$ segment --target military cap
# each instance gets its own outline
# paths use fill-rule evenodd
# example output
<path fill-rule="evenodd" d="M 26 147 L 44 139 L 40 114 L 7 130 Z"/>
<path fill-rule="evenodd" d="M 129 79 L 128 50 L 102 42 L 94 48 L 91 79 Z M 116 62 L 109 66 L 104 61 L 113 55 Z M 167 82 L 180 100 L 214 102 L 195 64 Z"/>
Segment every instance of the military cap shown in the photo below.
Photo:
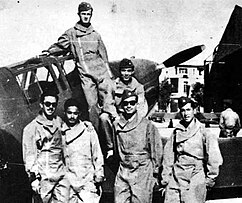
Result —
<path fill-rule="evenodd" d="M 128 98 L 133 97 L 134 96 L 136 100 L 137 102 L 138 100 L 138 96 L 135 91 L 136 89 L 133 90 L 133 91 L 126 89 L 123 91 L 121 102 L 122 102 Z"/>
<path fill-rule="evenodd" d="M 87 11 L 91 9 L 93 12 L 93 9 L 90 3 L 85 2 L 81 2 L 81 4 L 79 4 L 78 9 L 78 13 L 82 12 L 83 11 Z"/>
<path fill-rule="evenodd" d="M 180 109 L 188 103 L 192 103 L 191 104 L 194 109 L 196 107 L 196 103 L 193 99 L 186 97 L 183 96 L 179 98 L 178 101 L 178 105 L 179 109 Z"/>
<path fill-rule="evenodd" d="M 72 98 L 68 99 L 67 99 L 64 104 L 64 110 L 66 111 L 68 107 L 72 106 L 76 106 L 79 110 L 80 112 L 80 107 L 79 103 L 76 99 Z"/>
<path fill-rule="evenodd" d="M 125 58 L 123 59 L 122 59 L 119 65 L 119 69 L 124 68 L 130 68 L 134 69 L 134 65 L 133 65 L 132 61 L 126 58 Z"/>

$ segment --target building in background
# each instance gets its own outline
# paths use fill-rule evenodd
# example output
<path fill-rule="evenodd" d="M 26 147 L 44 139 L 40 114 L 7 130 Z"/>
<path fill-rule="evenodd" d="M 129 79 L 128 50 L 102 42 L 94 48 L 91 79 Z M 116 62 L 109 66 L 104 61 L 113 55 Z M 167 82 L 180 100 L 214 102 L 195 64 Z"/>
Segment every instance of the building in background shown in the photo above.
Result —
<path fill-rule="evenodd" d="M 169 68 L 163 70 L 160 77 L 160 81 L 161 81 L 167 78 L 172 86 L 172 91 L 170 104 L 168 107 L 167 112 L 177 112 L 178 110 L 178 98 L 182 96 L 185 96 L 190 97 L 191 95 L 192 85 L 198 82 L 202 84 L 204 84 L 204 74 L 203 70 L 204 66 L 202 64 L 201 66 L 195 65 L 180 65 L 175 67 Z"/>

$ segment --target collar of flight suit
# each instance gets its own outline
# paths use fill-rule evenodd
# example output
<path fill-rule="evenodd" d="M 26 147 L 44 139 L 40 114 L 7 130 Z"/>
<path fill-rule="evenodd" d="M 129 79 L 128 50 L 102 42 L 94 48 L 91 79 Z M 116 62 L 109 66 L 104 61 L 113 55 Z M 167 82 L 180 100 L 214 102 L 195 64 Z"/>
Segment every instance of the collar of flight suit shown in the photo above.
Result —
<path fill-rule="evenodd" d="M 74 28 L 77 32 L 76 31 L 76 36 L 79 37 L 86 35 L 87 35 L 93 32 L 94 30 L 93 26 L 91 25 L 88 27 L 87 28 L 83 26 L 79 23 L 77 22 L 74 27 Z"/>
<path fill-rule="evenodd" d="M 82 135 L 86 128 L 85 124 L 81 121 L 78 122 L 80 123 L 78 123 L 74 126 L 72 128 L 70 127 L 65 123 L 63 123 L 61 130 L 63 135 L 65 135 L 66 144 L 68 144 L 72 142 L 76 139 Z"/>
<path fill-rule="evenodd" d="M 41 125 L 43 126 L 43 128 L 50 132 L 52 135 L 60 128 L 61 124 L 61 119 L 57 116 L 54 117 L 53 120 L 49 120 L 41 114 L 39 114 L 36 118 L 36 122 Z"/>
<path fill-rule="evenodd" d="M 135 117 L 131 120 L 126 120 L 122 114 L 121 114 L 120 118 L 117 122 L 116 127 L 117 125 L 117 129 L 115 130 L 125 132 L 130 131 L 137 127 L 140 123 L 142 121 L 143 117 L 139 116 L 139 115 L 136 111 Z"/>
<path fill-rule="evenodd" d="M 202 124 L 201 124 L 195 117 L 186 129 L 181 123 L 181 120 L 179 123 L 176 127 L 174 131 L 174 133 L 176 137 L 176 141 L 177 143 L 186 141 L 187 140 L 195 135 L 200 128 Z"/>

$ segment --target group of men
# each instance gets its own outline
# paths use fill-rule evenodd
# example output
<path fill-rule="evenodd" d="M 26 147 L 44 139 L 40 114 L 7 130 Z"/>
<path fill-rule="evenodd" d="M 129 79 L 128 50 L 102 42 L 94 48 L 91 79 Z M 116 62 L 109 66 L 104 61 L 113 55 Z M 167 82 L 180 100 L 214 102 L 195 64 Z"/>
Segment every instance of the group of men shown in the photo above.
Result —
<path fill-rule="evenodd" d="M 78 76 L 88 104 L 89 115 L 87 120 L 80 120 L 82 109 L 77 99 L 71 98 L 64 103 L 64 120 L 55 115 L 58 102 L 58 95 L 51 91 L 47 91 L 42 94 L 40 100 L 41 111 L 33 121 L 26 126 L 23 132 L 23 155 L 26 171 L 30 178 L 32 189 L 40 195 L 42 202 L 70 202 L 74 203 L 83 202 L 93 203 L 99 202 L 101 194 L 101 185 L 104 180 L 104 159 L 118 159 L 119 165 L 114 186 L 114 202 L 119 203 L 129 202 L 136 203 L 152 203 L 153 188 L 156 183 L 165 190 L 165 203 L 176 202 L 193 203 L 205 201 L 207 187 L 212 187 L 219 172 L 219 167 L 222 163 L 222 158 L 220 153 L 216 136 L 209 133 L 195 117 L 195 103 L 189 98 L 180 98 L 179 103 L 182 119 L 165 145 L 164 152 L 160 135 L 154 124 L 145 117 L 148 109 L 143 86 L 133 77 L 135 67 L 130 59 L 124 59 L 119 63 L 120 77 L 114 80 L 108 65 L 107 52 L 99 34 L 93 28 L 90 22 L 93 10 L 92 6 L 88 3 L 82 2 L 77 9 L 80 20 L 74 27 L 68 30 L 45 53 L 50 54 L 57 54 L 70 51 L 73 55 L 76 65 L 75 72 Z M 92 110 L 101 107 L 100 122 L 100 132 L 97 132 L 94 126 L 97 114 Z M 105 137 L 105 153 L 103 157 L 97 133 L 99 133 Z M 157 178 L 161 175 L 161 181 Z"/>

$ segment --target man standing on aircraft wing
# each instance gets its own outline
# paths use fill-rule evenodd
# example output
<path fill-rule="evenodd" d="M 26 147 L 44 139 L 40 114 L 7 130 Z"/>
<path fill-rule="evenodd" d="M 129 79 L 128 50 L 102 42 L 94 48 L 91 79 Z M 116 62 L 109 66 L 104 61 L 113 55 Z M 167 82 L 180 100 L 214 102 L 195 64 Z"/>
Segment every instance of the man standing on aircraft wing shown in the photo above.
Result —
<path fill-rule="evenodd" d="M 120 76 L 116 79 L 115 84 L 112 88 L 112 90 L 110 90 L 114 96 L 115 104 L 117 112 L 117 114 L 118 114 L 124 111 L 123 110 L 121 106 L 121 101 L 122 95 L 125 89 L 128 90 L 133 91 L 137 94 L 138 98 L 138 102 L 137 111 L 138 111 L 140 116 L 144 117 L 147 114 L 148 108 L 147 102 L 145 97 L 145 93 L 143 85 L 138 82 L 133 76 L 134 72 L 134 66 L 131 60 L 125 58 L 120 62 L 119 67 Z M 114 133 L 113 124 L 113 120 L 112 115 L 107 112 L 103 111 L 103 112 L 100 116 L 100 126 L 101 134 L 105 136 L 106 140 L 106 142 L 107 158 L 108 158 L 113 155 L 114 146 L 113 145 Z"/>
<path fill-rule="evenodd" d="M 115 108 L 112 104 L 115 102 L 112 100 L 107 102 L 107 98 L 112 99 L 112 97 L 107 97 L 108 92 L 107 89 L 113 85 L 112 74 L 109 67 L 108 61 L 108 57 L 106 49 L 101 37 L 91 25 L 91 18 L 93 13 L 93 9 L 90 3 L 82 2 L 78 8 L 78 14 L 80 19 L 73 28 L 68 29 L 60 38 L 59 36 L 58 42 L 52 45 L 47 51 L 42 51 L 49 54 L 54 55 L 59 55 L 65 53 L 71 52 L 74 57 L 76 67 L 74 71 L 79 77 L 80 82 L 86 98 L 88 105 L 89 113 L 92 114 L 94 111 L 94 115 L 89 115 L 89 119 L 95 124 L 97 118 L 95 110 L 98 102 L 106 111 L 111 112 L 115 117 Z"/>
<path fill-rule="evenodd" d="M 178 105 L 182 118 L 179 124 L 175 127 L 174 131 L 165 146 L 164 151 L 163 163 L 162 180 L 162 184 L 165 188 L 165 203 L 175 203 L 179 202 L 184 203 L 205 203 L 207 189 L 214 186 L 216 178 L 219 173 L 219 166 L 221 166 L 223 161 L 218 144 L 217 136 L 212 134 L 208 131 L 205 128 L 194 116 L 196 105 L 194 101 L 186 97 L 181 97 L 178 101 Z"/>
<path fill-rule="evenodd" d="M 116 176 L 114 190 L 114 195 L 115 203 L 132 202 L 148 203 L 152 202 L 153 189 L 155 184 L 161 162 L 163 151 L 161 139 L 158 130 L 153 123 L 143 116 L 139 116 L 139 112 L 137 111 L 138 103 L 138 96 L 134 91 L 124 90 L 121 100 L 121 104 L 123 111 L 119 118 L 114 122 L 118 152 L 120 157 L 120 163 L 118 172 Z"/>
<path fill-rule="evenodd" d="M 31 184 L 33 190 L 40 194 L 43 203 L 47 203 L 56 202 L 64 203 L 68 202 L 68 182 L 65 177 L 62 139 L 61 130 L 62 121 L 60 117 L 54 115 L 57 105 L 58 100 L 58 96 L 54 92 L 46 91 L 41 96 L 40 101 L 40 105 L 41 109 L 39 115 L 23 129 L 23 158 L 25 166 L 25 169 L 30 178 L 34 176 L 37 178 Z"/>
<path fill-rule="evenodd" d="M 66 176 L 70 183 L 70 192 L 69 203 L 76 203 L 80 202 L 89 203 L 98 203 L 100 199 L 101 195 L 101 184 L 104 180 L 103 162 L 103 158 L 97 134 L 96 133 L 94 127 L 92 127 L 91 123 L 84 122 L 79 119 L 81 109 L 78 102 L 74 99 L 71 98 L 66 101 L 64 105 L 65 115 L 65 122 L 62 127 L 62 131 L 63 137 L 65 161 L 67 170 Z"/>

